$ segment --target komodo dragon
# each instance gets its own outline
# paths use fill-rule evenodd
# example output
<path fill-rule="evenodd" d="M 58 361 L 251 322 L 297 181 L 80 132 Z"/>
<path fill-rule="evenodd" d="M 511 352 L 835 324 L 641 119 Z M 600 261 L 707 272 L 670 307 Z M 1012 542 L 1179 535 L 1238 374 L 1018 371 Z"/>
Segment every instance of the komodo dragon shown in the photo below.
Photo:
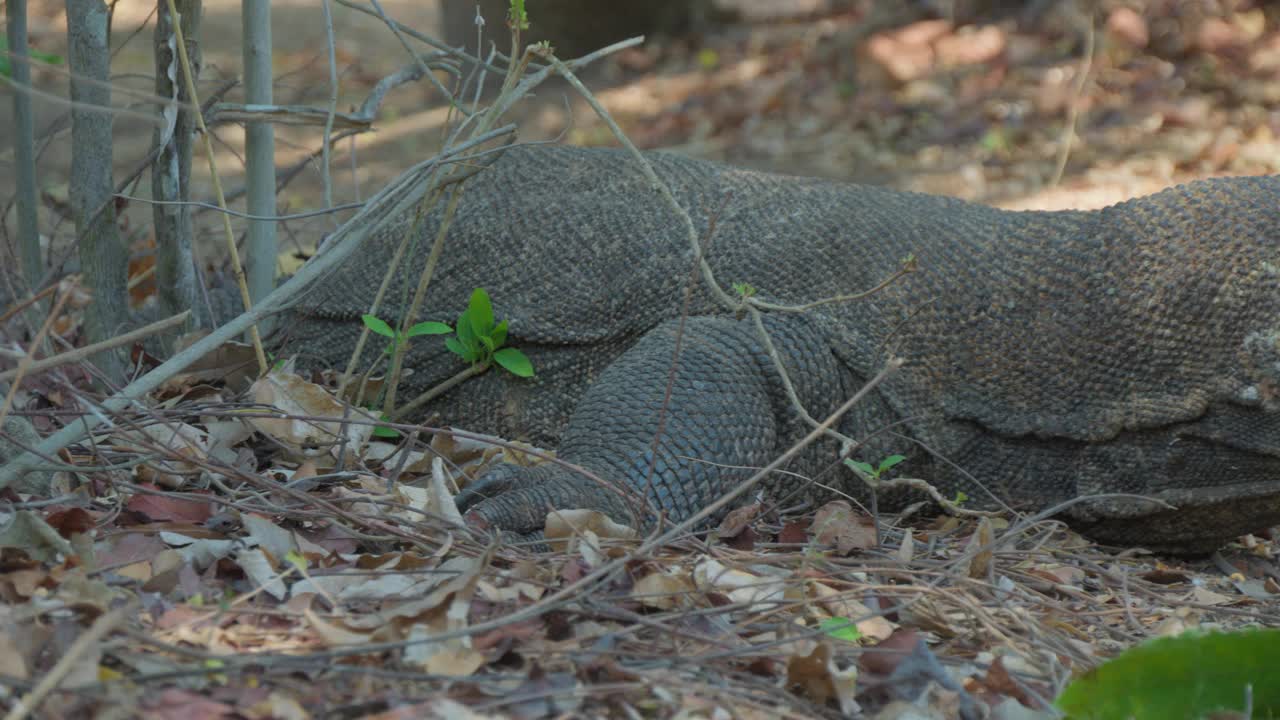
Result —
<path fill-rule="evenodd" d="M 949 498 L 963 491 L 972 507 L 1035 511 L 1084 496 L 1128 492 L 1168 504 L 1126 498 L 1083 499 L 1061 513 L 1078 529 L 1100 541 L 1195 553 L 1280 522 L 1280 243 L 1280 178 L 1262 177 L 1201 181 L 1097 211 L 1009 212 L 949 198 L 751 171 L 662 153 L 645 156 L 693 219 L 719 283 L 748 283 L 769 301 L 797 304 L 865 289 L 894 274 L 911 254 L 920 268 L 863 300 L 826 304 L 803 313 L 768 313 L 766 323 L 808 413 L 823 419 L 896 356 L 905 363 L 839 422 L 842 433 L 865 442 L 859 456 L 872 463 L 893 452 L 908 456 L 896 471 L 929 480 Z M 793 412 L 751 321 L 719 308 L 696 275 L 689 236 L 630 156 L 614 149 L 515 147 L 466 184 L 420 319 L 452 321 L 476 287 L 487 288 L 498 316 L 510 319 L 509 345 L 523 349 L 538 371 L 531 381 L 494 371 L 468 381 L 434 404 L 446 423 L 559 446 L 559 458 L 638 491 L 674 521 L 689 517 L 776 457 L 810 429 Z M 498 468 L 458 499 L 471 521 L 520 533 L 540 531 L 548 508 L 595 507 L 625 522 L 633 517 L 622 495 L 555 464 Z M 410 219 L 403 218 L 307 295 L 289 319 L 293 348 L 312 360 L 343 367 L 379 281 Z M 768 498 L 792 504 L 824 485 L 865 497 L 865 485 L 837 463 L 834 441 L 818 442 L 765 484 Z M 437 338 L 417 338 L 407 364 L 413 394 L 459 372 L 462 365 Z M 380 317 L 396 319 L 406 305 L 440 220 L 438 211 L 424 221 L 420 244 L 393 286 Z M 673 386 L 666 395 L 679 319 L 690 282 L 693 289 Z M 655 459 L 651 454 L 663 404 L 668 408 Z"/>

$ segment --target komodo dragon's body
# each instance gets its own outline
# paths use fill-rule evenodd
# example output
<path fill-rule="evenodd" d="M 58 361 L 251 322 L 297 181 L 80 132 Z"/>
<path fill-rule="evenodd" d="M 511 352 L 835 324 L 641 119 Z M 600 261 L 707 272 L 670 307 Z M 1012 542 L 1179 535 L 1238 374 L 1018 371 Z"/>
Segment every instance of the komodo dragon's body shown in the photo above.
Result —
<path fill-rule="evenodd" d="M 896 470 L 928 480 L 949 497 L 963 491 L 970 507 L 1039 510 L 1084 496 L 1124 492 L 1152 497 L 1176 508 L 1126 497 L 1083 500 L 1062 513 L 1077 527 L 1100 540 L 1191 552 L 1210 549 L 1234 536 L 1280 522 L 1280 178 L 1243 178 L 1202 181 L 1094 212 L 1008 212 L 953 199 L 750 171 L 653 152 L 646 156 L 708 240 L 706 258 L 721 284 L 748 283 L 770 302 L 799 303 L 863 290 L 892 275 L 911 254 L 920 268 L 865 299 L 823 305 L 803 313 L 769 313 L 765 322 L 810 415 L 823 419 L 896 356 L 905 363 L 840 421 L 841 432 L 864 442 L 859 455 L 873 464 L 892 452 L 908 456 Z M 450 392 L 433 407 L 450 424 L 559 445 L 560 458 L 637 491 L 675 520 L 690 516 L 776 457 L 811 428 L 796 417 L 753 324 L 714 304 L 695 267 L 687 231 L 627 154 L 615 150 L 517 147 L 466 184 L 420 319 L 453 320 L 475 287 L 487 288 L 498 316 L 510 319 L 509 343 L 530 355 L 538 374 L 530 381 L 491 371 Z M 410 218 L 375 237 L 291 312 L 292 347 L 312 359 L 343 367 L 386 265 Z M 460 500 L 473 519 L 520 533 L 540 530 L 548 508 L 597 507 L 626 522 L 633 507 L 623 496 L 556 464 L 499 468 Z M 865 496 L 864 484 L 835 462 L 834 443 L 824 440 L 796 458 L 784 473 L 765 484 L 770 498 L 790 502 L 822 485 Z M 409 393 L 457 374 L 461 363 L 435 338 L 418 338 L 410 353 Z M 422 224 L 421 238 L 378 314 L 390 320 L 404 310 L 439 223 L 440 210 Z M 668 387 L 686 286 L 693 289 L 672 386 Z"/>

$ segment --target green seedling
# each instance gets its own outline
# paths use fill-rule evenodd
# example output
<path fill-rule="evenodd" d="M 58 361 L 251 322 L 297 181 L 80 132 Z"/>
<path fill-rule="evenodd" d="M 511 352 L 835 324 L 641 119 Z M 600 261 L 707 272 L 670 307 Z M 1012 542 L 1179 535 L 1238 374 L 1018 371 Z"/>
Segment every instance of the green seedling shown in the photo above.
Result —
<path fill-rule="evenodd" d="M 510 0 L 509 20 L 513 28 L 521 31 L 529 29 L 529 22 L 525 6 L 525 0 Z"/>
<path fill-rule="evenodd" d="M 371 314 L 361 315 L 362 322 L 371 332 L 389 338 L 388 345 L 384 351 L 385 355 L 392 355 L 399 344 L 406 343 L 411 338 L 426 335 L 440 335 L 452 333 L 452 329 L 446 323 L 428 321 L 415 324 L 403 333 L 393 328 L 386 322 Z"/>
<path fill-rule="evenodd" d="M 890 469 L 906 459 L 904 456 L 895 454 L 887 457 L 882 460 L 877 468 L 867 463 L 848 459 L 844 461 L 847 466 L 864 475 L 868 476 L 873 480 L 879 480 L 882 475 Z"/>
<path fill-rule="evenodd" d="M 446 347 L 471 366 L 463 375 L 485 372 L 492 363 L 517 376 L 526 378 L 534 376 L 533 364 L 524 353 L 517 349 L 506 346 L 508 321 L 495 322 L 490 297 L 483 288 L 476 288 L 472 294 L 467 307 L 459 316 L 454 328 L 443 322 L 429 321 L 418 323 L 401 333 L 385 321 L 371 314 L 361 315 L 362 322 L 371 331 L 388 339 L 388 345 L 384 352 L 388 355 L 394 354 L 402 345 L 406 346 L 411 338 L 426 335 L 449 335 L 445 340 Z M 375 437 L 390 438 L 398 437 L 400 433 L 390 427 L 379 425 L 372 431 Z M 388 420 L 384 414 L 381 419 Z"/>
<path fill-rule="evenodd" d="M 518 349 L 505 347 L 508 324 L 506 320 L 495 322 L 490 299 L 483 288 L 477 288 L 473 292 L 467 309 L 460 314 L 451 337 L 446 338 L 445 342 L 448 349 L 472 365 L 493 362 L 515 375 L 521 377 L 532 377 L 535 371 L 528 357 Z"/>
<path fill-rule="evenodd" d="M 402 333 L 383 320 L 371 314 L 361 315 L 362 322 L 369 330 L 388 339 L 388 344 L 384 351 L 384 355 L 391 356 L 400 344 L 407 344 L 408 340 L 416 336 L 449 334 L 453 331 L 447 324 L 433 321 L 428 321 L 415 324 Z M 376 425 L 371 433 L 376 437 L 391 439 L 400 437 L 401 433 L 396 429 L 382 425 Z M 387 420 L 386 414 L 382 414 L 380 419 Z"/>

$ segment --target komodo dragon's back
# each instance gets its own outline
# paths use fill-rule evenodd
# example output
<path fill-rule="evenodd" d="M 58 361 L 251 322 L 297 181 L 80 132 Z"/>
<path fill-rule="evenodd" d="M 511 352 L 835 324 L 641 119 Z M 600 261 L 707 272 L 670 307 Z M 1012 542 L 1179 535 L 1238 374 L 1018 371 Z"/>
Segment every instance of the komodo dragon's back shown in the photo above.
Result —
<path fill-rule="evenodd" d="M 896 273 L 909 255 L 919 268 L 865 299 L 821 305 L 801 314 L 771 313 L 769 322 L 811 415 L 827 413 L 894 356 L 906 363 L 841 425 L 866 443 L 867 460 L 890 450 L 910 455 L 903 468 L 987 506 L 1047 507 L 1082 495 L 1121 492 L 1151 495 L 1180 507 L 1176 512 L 1131 499 L 1095 500 L 1076 505 L 1067 515 L 1102 538 L 1176 547 L 1213 543 L 1280 518 L 1277 319 L 1280 315 L 1280 181 L 1273 177 L 1206 180 L 1094 212 L 1008 212 L 947 198 L 749 171 L 668 154 L 646 156 L 690 216 L 719 283 L 748 282 L 769 302 L 798 303 L 859 292 Z M 487 288 L 500 315 L 510 320 L 510 344 L 527 350 L 540 373 L 532 382 L 489 374 L 447 396 L 437 407 L 450 423 L 561 444 L 572 460 L 642 492 L 678 519 L 699 508 L 680 503 L 722 491 L 744 476 L 736 470 L 713 470 L 658 443 L 661 483 L 647 477 L 660 404 L 687 421 L 688 448 L 701 448 L 724 464 L 762 464 L 805 430 L 793 415 L 752 325 L 715 304 L 696 273 L 688 231 L 625 152 L 599 149 L 517 147 L 465 184 L 421 319 L 454 319 L 474 287 Z M 404 217 L 310 295 L 295 312 L 298 346 L 322 360 L 341 366 L 395 247 L 412 223 Z M 404 311 L 444 212 L 438 208 L 426 218 L 379 315 L 395 319 Z M 494 480 L 463 499 L 486 519 L 510 527 L 504 506 L 531 500 L 510 482 Z M 418 389 L 456 373 L 460 366 L 437 343 L 416 342 L 409 388 Z M 566 479 L 533 477 L 526 484 L 556 489 L 534 497 L 540 511 L 589 501 L 619 515 L 619 509 Z M 743 422 L 730 428 L 697 401 L 717 384 L 761 388 L 758 401 L 726 399 L 715 412 L 743 414 Z M 682 313 L 686 287 L 690 319 L 673 394 L 664 392 L 675 342 L 671 321 Z M 792 468 L 811 473 L 831 462 L 820 447 Z M 687 408 L 678 385 L 689 382 Z"/>

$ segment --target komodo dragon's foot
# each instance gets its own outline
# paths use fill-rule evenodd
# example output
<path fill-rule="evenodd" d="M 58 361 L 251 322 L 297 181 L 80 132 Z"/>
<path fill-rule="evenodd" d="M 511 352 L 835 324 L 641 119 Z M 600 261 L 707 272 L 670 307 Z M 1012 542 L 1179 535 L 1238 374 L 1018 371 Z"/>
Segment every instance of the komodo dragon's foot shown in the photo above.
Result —
<path fill-rule="evenodd" d="M 499 465 L 457 495 L 455 501 L 468 523 L 481 530 L 500 530 L 512 537 L 527 539 L 540 537 L 549 511 L 586 508 L 602 511 L 617 521 L 638 529 L 642 523 L 643 504 L 636 502 L 629 503 L 623 491 L 609 486 L 599 479 L 558 464 L 548 463 L 536 466 Z"/>
<path fill-rule="evenodd" d="M 672 366 L 679 324 L 671 320 L 650 331 L 603 372 L 579 401 L 559 442 L 558 461 L 533 467 L 497 466 L 455 499 L 471 524 L 525 536 L 543 531 L 548 511 L 585 508 L 602 511 L 616 521 L 643 531 L 660 515 L 678 523 L 704 510 L 785 451 L 809 429 L 798 420 L 753 325 L 729 318 L 693 317 L 684 326 L 684 342 L 673 373 Z M 817 329 L 803 317 L 766 318 L 772 340 L 796 385 L 797 394 L 808 408 L 822 416 L 845 397 L 842 370 Z M 799 474 L 816 467 L 816 448 L 787 467 Z M 801 481 L 792 476 L 783 491 L 797 490 Z"/>

